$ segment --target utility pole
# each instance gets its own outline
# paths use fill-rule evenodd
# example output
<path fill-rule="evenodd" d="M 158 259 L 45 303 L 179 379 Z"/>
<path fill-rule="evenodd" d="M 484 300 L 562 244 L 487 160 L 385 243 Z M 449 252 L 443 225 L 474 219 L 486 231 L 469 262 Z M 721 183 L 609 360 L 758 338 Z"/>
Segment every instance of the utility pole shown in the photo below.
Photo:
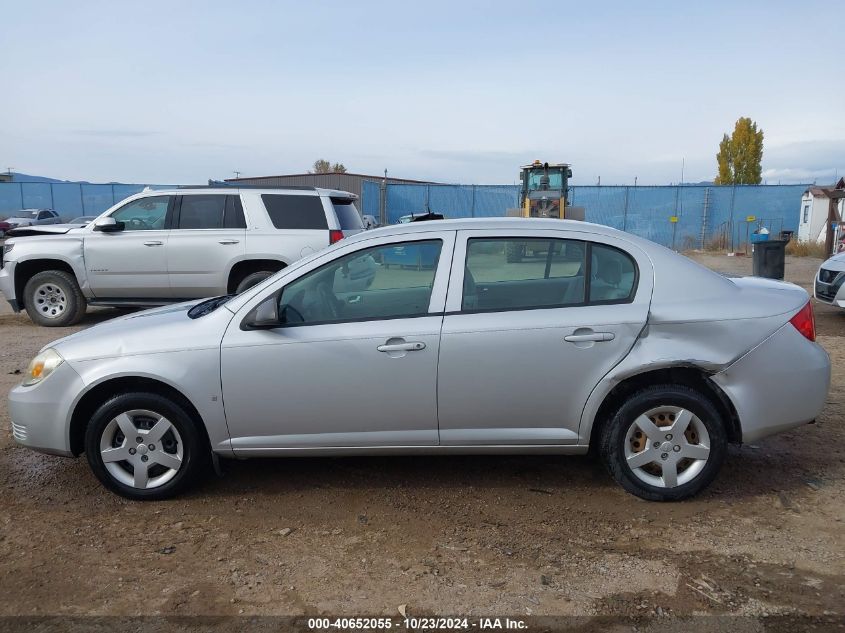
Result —
<path fill-rule="evenodd" d="M 235 174 L 235 177 L 236 179 L 240 177 L 241 172 L 236 170 L 235 171 L 231 172 Z"/>

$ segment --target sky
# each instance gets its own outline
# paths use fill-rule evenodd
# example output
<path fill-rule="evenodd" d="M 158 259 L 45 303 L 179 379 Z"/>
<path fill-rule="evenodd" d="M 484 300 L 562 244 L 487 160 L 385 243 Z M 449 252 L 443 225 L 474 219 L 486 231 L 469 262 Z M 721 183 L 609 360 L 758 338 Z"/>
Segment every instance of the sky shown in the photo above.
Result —
<path fill-rule="evenodd" d="M 66 2 L 0 0 L 0 170 L 94 182 L 203 183 L 208 179 L 306 172 L 317 158 L 343 163 L 350 172 L 449 182 L 488 184 L 516 182 L 519 166 L 535 159 L 573 164 L 574 184 L 669 184 L 684 181 L 710 180 L 715 176 L 718 142 L 740 116 L 752 117 L 765 132 L 763 174 L 765 183 L 830 182 L 845 174 L 845 65 L 841 2 L 802 1 L 616 2 L 495 1 L 355 2 L 214 1 Z"/>

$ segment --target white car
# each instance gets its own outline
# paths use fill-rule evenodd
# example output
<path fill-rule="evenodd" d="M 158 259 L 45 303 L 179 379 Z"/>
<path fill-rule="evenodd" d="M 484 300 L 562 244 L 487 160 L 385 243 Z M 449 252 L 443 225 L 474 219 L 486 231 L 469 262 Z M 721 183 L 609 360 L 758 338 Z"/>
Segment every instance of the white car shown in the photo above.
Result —
<path fill-rule="evenodd" d="M 240 293 L 301 258 L 364 229 L 355 204 L 356 195 L 347 192 L 309 187 L 262 188 L 242 187 L 193 187 L 168 190 L 148 190 L 122 201 L 85 226 L 71 225 L 20 228 L 27 236 L 8 239 L 3 246 L 0 274 L 0 289 L 16 312 L 25 309 L 34 323 L 46 326 L 66 326 L 81 320 L 87 305 L 124 306 L 152 306 L 211 296 Z"/>
<path fill-rule="evenodd" d="M 820 267 L 815 278 L 814 289 L 814 295 L 817 300 L 826 303 L 839 307 L 845 307 L 845 291 L 842 290 L 845 279 L 845 253 L 839 253 L 825 261 Z"/>

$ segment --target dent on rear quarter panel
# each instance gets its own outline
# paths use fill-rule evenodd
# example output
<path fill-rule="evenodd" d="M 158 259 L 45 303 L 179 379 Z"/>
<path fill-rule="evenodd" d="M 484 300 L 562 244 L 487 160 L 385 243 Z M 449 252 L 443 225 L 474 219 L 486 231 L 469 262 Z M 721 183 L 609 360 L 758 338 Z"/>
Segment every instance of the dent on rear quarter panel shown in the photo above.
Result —
<path fill-rule="evenodd" d="M 756 280 L 731 280 L 666 249 L 658 247 L 649 250 L 655 273 L 655 285 L 647 324 L 627 356 L 602 379 L 592 392 L 585 406 L 579 429 L 580 441 L 587 445 L 597 411 L 609 392 L 621 382 L 632 376 L 670 367 L 693 367 L 712 375 L 722 371 L 769 337 L 786 323 L 792 315 L 805 304 L 809 297 L 804 290 L 791 284 L 760 283 Z"/>

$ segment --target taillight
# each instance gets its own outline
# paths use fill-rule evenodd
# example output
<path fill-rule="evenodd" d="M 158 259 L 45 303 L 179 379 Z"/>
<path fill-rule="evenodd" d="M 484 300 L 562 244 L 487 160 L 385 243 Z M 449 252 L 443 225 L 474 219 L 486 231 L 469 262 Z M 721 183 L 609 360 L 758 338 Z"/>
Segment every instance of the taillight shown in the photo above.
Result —
<path fill-rule="evenodd" d="M 333 244 L 343 239 L 344 235 L 342 230 L 330 230 L 329 233 L 330 244 Z"/>
<path fill-rule="evenodd" d="M 790 323 L 806 338 L 811 341 L 815 341 L 816 336 L 815 329 L 814 315 L 812 306 L 809 301 L 803 308 L 790 319 Z"/>

